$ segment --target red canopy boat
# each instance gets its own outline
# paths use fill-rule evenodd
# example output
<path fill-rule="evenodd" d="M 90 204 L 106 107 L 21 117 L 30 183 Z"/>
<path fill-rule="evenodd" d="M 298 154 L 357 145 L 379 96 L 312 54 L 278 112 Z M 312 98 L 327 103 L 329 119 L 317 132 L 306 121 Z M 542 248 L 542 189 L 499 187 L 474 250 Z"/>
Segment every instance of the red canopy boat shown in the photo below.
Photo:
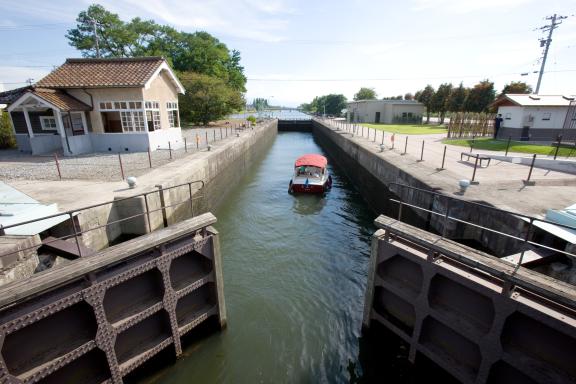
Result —
<path fill-rule="evenodd" d="M 325 193 L 332 187 L 332 179 L 327 170 L 327 160 L 324 156 L 317 154 L 307 154 L 298 158 L 295 163 L 294 174 L 290 182 L 288 191 L 291 193 L 295 192 L 312 193 Z"/>

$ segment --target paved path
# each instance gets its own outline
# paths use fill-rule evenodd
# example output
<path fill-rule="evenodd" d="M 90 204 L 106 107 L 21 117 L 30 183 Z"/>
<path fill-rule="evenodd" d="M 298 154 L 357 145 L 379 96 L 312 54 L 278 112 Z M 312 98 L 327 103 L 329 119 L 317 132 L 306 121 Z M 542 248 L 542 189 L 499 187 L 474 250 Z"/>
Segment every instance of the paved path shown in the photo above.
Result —
<path fill-rule="evenodd" d="M 477 183 L 469 188 L 464 197 L 469 200 L 482 201 L 501 208 L 532 215 L 543 216 L 548 208 L 561 209 L 576 203 L 576 175 L 538 168 L 534 168 L 530 180 L 535 182 L 535 185 L 527 185 L 523 182 L 527 179 L 530 167 L 526 165 L 500 161 L 492 159 L 489 167 L 478 167 L 474 178 Z M 392 134 L 378 130 L 364 128 L 353 134 L 349 125 L 330 123 L 333 130 L 339 129 L 339 133 L 385 158 L 399 168 L 424 181 L 432 188 L 437 188 L 448 193 L 456 193 L 458 189 L 458 180 L 463 179 L 471 180 L 474 172 L 474 159 L 460 161 L 460 153 L 470 151 L 465 147 L 447 145 L 444 169 L 440 169 L 445 145 L 440 142 L 445 135 L 410 135 L 394 134 L 394 145 L 392 144 Z M 381 153 L 382 135 L 384 135 L 385 150 Z M 531 157 L 530 154 L 520 153 L 517 157 Z M 423 140 L 424 144 L 423 161 L 420 161 Z M 472 153 L 497 153 L 492 151 L 475 151 Z M 408 144 L 404 155 L 406 138 L 408 136 Z"/>

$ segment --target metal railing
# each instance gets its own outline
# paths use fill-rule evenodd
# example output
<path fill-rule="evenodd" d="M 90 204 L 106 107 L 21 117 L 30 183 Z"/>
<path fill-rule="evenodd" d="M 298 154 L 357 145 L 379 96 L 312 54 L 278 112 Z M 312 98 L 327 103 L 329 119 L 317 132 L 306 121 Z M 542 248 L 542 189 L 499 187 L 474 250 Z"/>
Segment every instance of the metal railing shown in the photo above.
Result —
<path fill-rule="evenodd" d="M 164 188 L 160 185 L 155 186 L 159 189 L 123 198 L 92 205 L 39 218 L 5 226 L 0 225 L 0 236 L 5 235 L 6 230 L 17 227 L 63 216 L 68 218 L 54 225 L 59 225 L 67 221 L 71 223 L 72 233 L 67 235 L 27 247 L 21 248 L 17 247 L 17 250 L 0 254 L 0 258 L 25 251 L 39 248 L 40 246 L 49 244 L 74 237 L 79 256 L 82 257 L 82 247 L 80 244 L 79 236 L 92 231 L 107 227 L 140 217 L 145 216 L 148 232 L 153 231 L 150 215 L 156 212 L 162 212 L 163 220 L 163 226 L 167 228 L 168 224 L 166 213 L 166 209 L 186 204 L 190 204 L 190 209 L 191 217 L 195 217 L 194 206 L 194 201 L 203 198 L 205 182 L 201 180 L 197 180 Z M 145 211 L 140 213 L 92 227 L 85 230 L 78 230 L 74 217 L 84 211 L 133 199 L 144 197 Z M 176 189 L 177 188 L 188 187 L 188 199 L 165 205 L 164 192 Z M 158 194 L 160 203 L 160 207 L 155 209 L 150 209 L 149 204 L 149 195 Z M 195 186 L 200 184 L 200 188 Z"/>
<path fill-rule="evenodd" d="M 576 227 L 558 223 L 528 215 L 502 209 L 487 205 L 460 199 L 440 193 L 395 182 L 391 182 L 390 185 L 406 188 L 446 199 L 446 205 L 445 212 L 439 212 L 432 210 L 413 204 L 408 203 L 395 199 L 388 200 L 398 204 L 398 220 L 402 222 L 402 215 L 403 207 L 405 206 L 431 214 L 443 217 L 443 225 L 442 238 L 446 237 L 447 230 L 449 221 L 457 222 L 494 233 L 499 236 L 502 236 L 522 242 L 523 244 L 520 256 L 516 265 L 516 269 L 521 265 L 528 245 L 542 248 L 576 258 L 576 254 L 536 242 L 531 240 L 533 233 L 535 221 L 571 230 L 576 230 Z M 454 204 L 455 201 L 466 205 L 478 207 L 500 213 L 521 218 L 529 224 L 524 237 L 515 236 L 501 231 L 454 217 L 450 215 L 450 209 Z"/>

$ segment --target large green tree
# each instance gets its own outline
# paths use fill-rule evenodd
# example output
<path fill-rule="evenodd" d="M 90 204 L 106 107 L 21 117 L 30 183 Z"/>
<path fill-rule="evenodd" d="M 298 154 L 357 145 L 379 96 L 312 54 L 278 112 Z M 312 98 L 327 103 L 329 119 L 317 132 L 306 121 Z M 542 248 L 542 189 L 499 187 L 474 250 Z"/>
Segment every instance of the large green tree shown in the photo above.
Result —
<path fill-rule="evenodd" d="M 518 81 L 517 82 L 513 81 L 510 83 L 505 85 L 505 86 L 501 92 L 501 95 L 506 94 L 529 94 L 533 91 L 531 86 L 524 82 Z"/>
<path fill-rule="evenodd" d="M 427 85 L 424 90 L 420 91 L 417 92 L 415 98 L 426 107 L 426 112 L 427 118 L 426 123 L 428 124 L 430 120 L 430 115 L 432 111 L 432 102 L 434 95 L 435 91 L 433 87 L 431 85 Z"/>
<path fill-rule="evenodd" d="M 139 18 L 135 18 L 127 22 L 121 20 L 118 15 L 110 12 L 100 5 L 90 5 L 88 9 L 79 13 L 76 28 L 70 29 L 66 36 L 72 46 L 80 50 L 85 57 L 96 57 L 96 47 L 94 33 L 94 22 L 99 39 L 100 57 L 107 57 L 164 56 L 170 63 L 174 69 L 180 72 L 194 72 L 216 77 L 223 81 L 229 86 L 239 92 L 245 92 L 246 77 L 240 64 L 240 53 L 235 50 L 229 50 L 225 44 L 206 32 L 189 33 L 178 31 L 169 26 L 158 24 L 151 20 L 143 20 Z"/>
<path fill-rule="evenodd" d="M 187 72 L 180 75 L 180 79 L 183 85 L 186 89 L 186 93 L 179 98 L 181 119 L 190 123 L 207 125 L 211 121 L 217 120 L 238 109 L 244 105 L 244 100 L 238 92 L 232 88 L 221 79 L 211 76 L 191 72 Z"/>
<path fill-rule="evenodd" d="M 487 112 L 489 108 L 490 104 L 492 104 L 495 98 L 494 83 L 487 79 L 482 81 L 477 84 L 470 90 L 466 99 L 465 106 L 465 110 L 471 112 Z"/>
<path fill-rule="evenodd" d="M 353 99 L 356 101 L 361 100 L 376 100 L 377 96 L 376 92 L 373 88 L 369 88 L 363 87 L 354 95 Z"/>

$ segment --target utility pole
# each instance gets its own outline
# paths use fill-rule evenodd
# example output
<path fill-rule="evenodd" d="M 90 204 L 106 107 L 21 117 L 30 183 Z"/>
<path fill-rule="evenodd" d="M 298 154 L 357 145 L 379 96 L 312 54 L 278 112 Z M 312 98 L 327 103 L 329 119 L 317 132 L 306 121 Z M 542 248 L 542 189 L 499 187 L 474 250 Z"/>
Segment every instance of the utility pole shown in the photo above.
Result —
<path fill-rule="evenodd" d="M 26 83 L 30 84 L 28 85 L 31 86 L 32 86 L 34 79 L 32 78 L 28 78 L 26 81 Z"/>
<path fill-rule="evenodd" d="M 539 74 L 537 85 L 535 90 L 535 94 L 539 93 L 540 86 L 544 71 L 548 53 L 549 49 L 552 39 L 553 30 L 557 28 L 562 22 L 562 20 L 567 18 L 567 16 L 558 16 L 556 13 L 552 16 L 546 17 L 546 20 L 550 20 L 551 24 L 538 28 L 544 32 L 548 31 L 548 35 L 547 39 L 540 39 L 540 46 L 545 48 L 544 50 L 541 67 Z"/>
<path fill-rule="evenodd" d="M 96 29 L 97 24 L 96 20 L 92 18 L 89 19 L 93 27 L 94 37 L 95 41 L 96 53 L 97 58 L 100 58 L 99 45 L 99 40 L 97 32 L 97 27 Z"/>

